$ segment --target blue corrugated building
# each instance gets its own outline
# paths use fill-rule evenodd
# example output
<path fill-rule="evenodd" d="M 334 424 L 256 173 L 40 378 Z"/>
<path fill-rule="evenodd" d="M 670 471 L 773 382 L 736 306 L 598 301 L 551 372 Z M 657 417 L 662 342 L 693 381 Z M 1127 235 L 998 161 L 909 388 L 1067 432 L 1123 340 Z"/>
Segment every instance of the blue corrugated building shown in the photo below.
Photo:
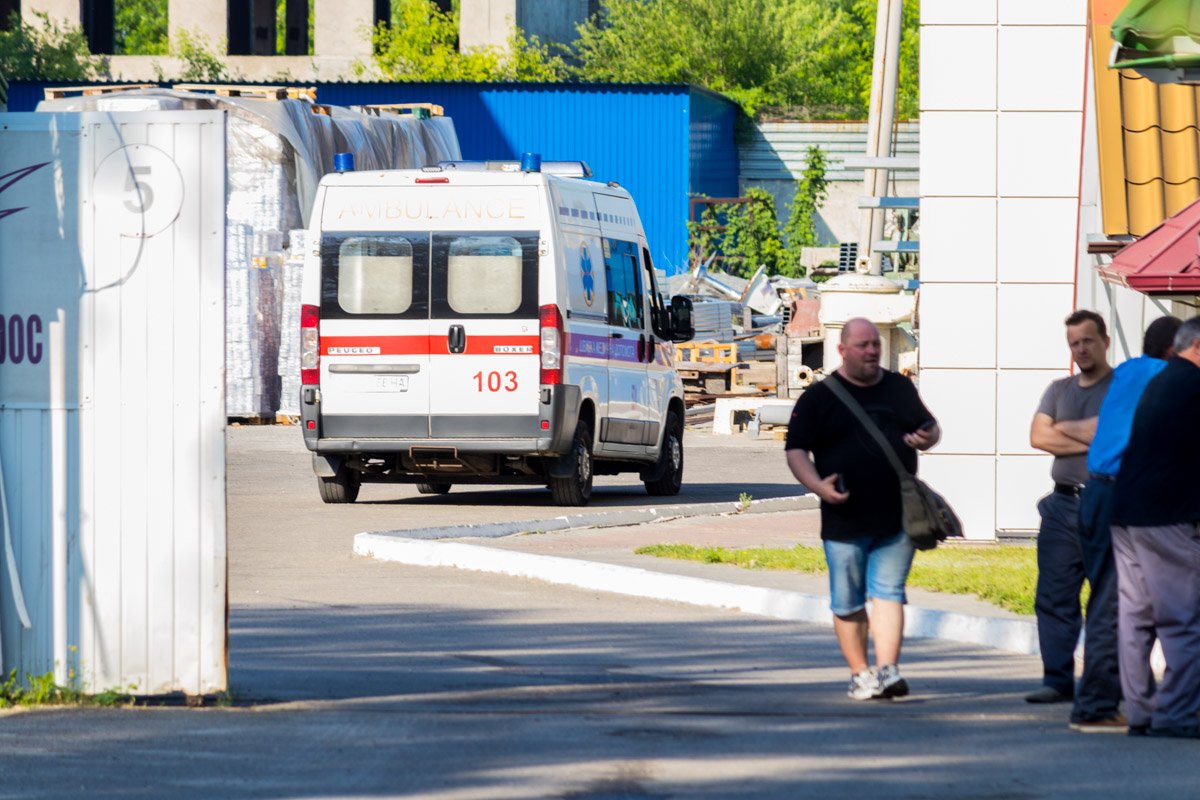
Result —
<path fill-rule="evenodd" d="M 317 96 L 321 103 L 341 105 L 429 102 L 443 106 L 446 114 L 454 119 L 464 158 L 472 160 L 516 159 L 524 152 L 539 152 L 545 160 L 587 160 L 597 181 L 616 181 L 629 190 L 638 204 L 657 265 L 671 273 L 686 269 L 686 227 L 689 195 L 730 196 L 738 195 L 738 153 L 734 135 L 737 105 L 715 93 L 689 85 L 665 84 L 395 83 L 318 83 Z M 14 82 L 9 89 L 9 111 L 32 111 L 42 97 L 44 83 Z"/>

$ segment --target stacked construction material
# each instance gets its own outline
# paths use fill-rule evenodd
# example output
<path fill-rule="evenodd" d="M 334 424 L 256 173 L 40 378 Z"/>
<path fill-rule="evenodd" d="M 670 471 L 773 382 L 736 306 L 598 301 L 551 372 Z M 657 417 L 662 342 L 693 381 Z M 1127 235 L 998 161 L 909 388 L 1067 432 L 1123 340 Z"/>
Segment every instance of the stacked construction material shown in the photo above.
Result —
<path fill-rule="evenodd" d="M 736 333 L 743 327 L 744 306 L 738 302 L 732 301 L 701 298 L 696 298 L 693 308 L 693 323 L 695 330 L 695 341 L 732 342 Z"/>
<path fill-rule="evenodd" d="M 308 231 L 301 229 L 289 231 L 288 257 L 282 264 L 282 316 L 280 324 L 280 337 L 278 365 L 281 386 L 279 414 L 299 416 L 300 390 L 299 337 L 302 278 L 304 262 L 308 241 Z"/>

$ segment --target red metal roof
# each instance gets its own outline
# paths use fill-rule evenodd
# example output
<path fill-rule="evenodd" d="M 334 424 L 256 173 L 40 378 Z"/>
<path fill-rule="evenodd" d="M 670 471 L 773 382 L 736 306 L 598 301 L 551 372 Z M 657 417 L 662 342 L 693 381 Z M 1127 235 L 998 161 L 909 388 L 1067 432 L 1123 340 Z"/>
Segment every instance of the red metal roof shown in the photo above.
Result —
<path fill-rule="evenodd" d="M 1121 249 L 1110 264 L 1097 267 L 1102 279 L 1108 282 L 1129 287 L 1144 293 L 1200 294 L 1200 199 L 1169 218 L 1135 242 Z"/>

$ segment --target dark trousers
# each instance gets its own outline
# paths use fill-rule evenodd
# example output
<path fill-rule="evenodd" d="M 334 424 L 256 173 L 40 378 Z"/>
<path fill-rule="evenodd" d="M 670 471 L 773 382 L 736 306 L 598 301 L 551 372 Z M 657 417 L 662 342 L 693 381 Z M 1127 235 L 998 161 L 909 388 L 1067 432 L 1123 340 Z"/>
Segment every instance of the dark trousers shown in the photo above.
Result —
<path fill-rule="evenodd" d="M 1084 571 L 1090 586 L 1085 622 L 1085 642 L 1083 674 L 1076 689 L 1076 696 L 1071 718 L 1073 722 L 1111 718 L 1117 714 L 1122 695 L 1119 671 L 1117 622 L 1118 608 L 1118 581 L 1112 547 L 1111 516 L 1113 482 L 1095 477 L 1085 484 L 1079 503 L 1079 534 Z"/>
<path fill-rule="evenodd" d="M 1200 705 L 1200 525 L 1191 523 L 1159 527 L 1113 527 L 1113 546 L 1119 574 L 1119 617 L 1121 674 L 1129 723 L 1156 727 L 1195 726 Z M 1161 641 L 1167 666 L 1161 686 L 1156 686 L 1149 659 L 1155 636 Z"/>
<path fill-rule="evenodd" d="M 1038 503 L 1041 522 L 1037 543 L 1038 575 L 1035 598 L 1035 609 L 1043 670 L 1043 684 L 1069 696 L 1074 695 L 1074 655 L 1082 625 L 1082 613 L 1079 598 L 1085 575 L 1079 532 L 1079 498 L 1052 492 Z"/>

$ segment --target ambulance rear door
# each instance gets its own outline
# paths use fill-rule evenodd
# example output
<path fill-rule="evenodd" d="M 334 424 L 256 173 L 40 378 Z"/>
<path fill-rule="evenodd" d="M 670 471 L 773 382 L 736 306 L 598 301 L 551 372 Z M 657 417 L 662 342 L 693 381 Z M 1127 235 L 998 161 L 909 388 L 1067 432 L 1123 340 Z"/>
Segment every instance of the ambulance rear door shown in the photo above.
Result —
<path fill-rule="evenodd" d="M 420 439 L 429 437 L 430 380 L 429 363 L 429 233 L 418 231 L 360 230 L 324 231 L 321 242 L 321 338 L 322 436 L 333 438 L 387 438 Z"/>
<path fill-rule="evenodd" d="M 530 438 L 542 435 L 539 430 L 539 263 L 549 255 L 547 236 L 541 228 L 542 213 L 538 183 L 527 184 L 440 188 L 429 194 L 429 214 L 442 221 L 431 233 L 429 352 L 430 356 L 430 429 L 433 439 Z"/>

